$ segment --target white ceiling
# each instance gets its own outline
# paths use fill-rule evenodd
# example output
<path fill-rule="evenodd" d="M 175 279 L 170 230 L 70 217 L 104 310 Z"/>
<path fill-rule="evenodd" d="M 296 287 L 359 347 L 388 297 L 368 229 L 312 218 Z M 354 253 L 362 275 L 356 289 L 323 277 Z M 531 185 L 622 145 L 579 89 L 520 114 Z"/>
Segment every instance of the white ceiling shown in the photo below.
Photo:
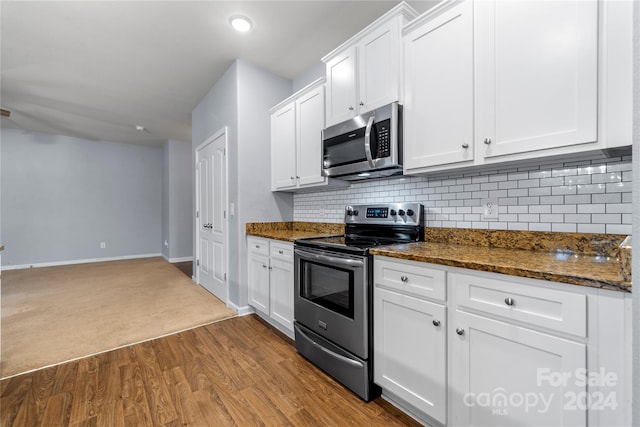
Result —
<path fill-rule="evenodd" d="M 10 118 L 2 117 L 2 127 L 119 142 L 155 144 L 168 139 L 191 141 L 191 111 L 237 57 L 293 80 L 322 57 L 395 5 L 398 1 L 48 1 L 39 2 L 2 0 L 0 4 L 1 76 L 0 105 L 11 112 Z M 229 16 L 242 13 L 252 19 L 255 28 L 249 33 L 237 33 L 229 26 Z M 411 5 L 422 13 L 436 1 L 410 1 Z M 145 132 L 135 131 L 135 125 L 145 126 Z"/>

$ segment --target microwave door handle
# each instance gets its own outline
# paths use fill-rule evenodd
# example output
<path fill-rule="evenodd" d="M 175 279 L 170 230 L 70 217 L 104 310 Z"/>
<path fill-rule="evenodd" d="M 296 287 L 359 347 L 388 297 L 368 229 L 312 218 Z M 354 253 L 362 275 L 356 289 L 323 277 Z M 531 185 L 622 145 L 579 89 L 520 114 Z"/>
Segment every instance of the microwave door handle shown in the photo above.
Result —
<path fill-rule="evenodd" d="M 375 166 L 372 156 L 371 147 L 371 134 L 372 126 L 374 121 L 374 117 L 373 115 L 369 117 L 365 133 L 365 140 L 364 145 L 366 158 L 370 168 L 372 169 L 376 167 Z"/>

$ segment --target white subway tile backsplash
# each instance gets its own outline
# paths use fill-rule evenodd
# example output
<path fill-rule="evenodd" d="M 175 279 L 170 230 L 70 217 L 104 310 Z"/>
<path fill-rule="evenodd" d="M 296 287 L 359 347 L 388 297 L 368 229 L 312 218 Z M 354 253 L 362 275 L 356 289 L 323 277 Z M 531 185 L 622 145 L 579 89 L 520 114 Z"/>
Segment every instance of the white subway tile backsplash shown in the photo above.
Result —
<path fill-rule="evenodd" d="M 599 158 L 529 167 L 507 168 L 477 172 L 462 171 L 432 178 L 421 176 L 410 176 L 354 183 L 346 189 L 294 194 L 294 220 L 342 223 L 344 215 L 343 211 L 346 204 L 369 203 L 392 201 L 416 201 L 424 204 L 427 211 L 425 225 L 432 227 L 443 227 L 601 233 L 631 234 L 632 174 L 631 156 L 604 159 Z M 483 211 L 482 202 L 487 199 L 497 201 L 499 216 L 497 220 L 486 220 L 482 218 Z M 319 208 L 324 208 L 324 216 L 318 216 Z"/>

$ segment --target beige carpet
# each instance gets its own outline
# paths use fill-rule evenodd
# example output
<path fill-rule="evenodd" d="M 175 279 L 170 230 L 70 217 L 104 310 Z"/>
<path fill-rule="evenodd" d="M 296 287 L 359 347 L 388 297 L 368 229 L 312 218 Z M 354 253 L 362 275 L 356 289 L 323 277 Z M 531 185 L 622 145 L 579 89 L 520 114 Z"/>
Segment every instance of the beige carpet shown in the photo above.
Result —
<path fill-rule="evenodd" d="M 4 378 L 28 371 L 198 326 L 234 316 L 235 312 L 229 309 L 218 299 L 184 275 L 181 271 L 161 258 L 142 259 L 5 271 L 1 274 L 1 336 L 0 377 Z"/>

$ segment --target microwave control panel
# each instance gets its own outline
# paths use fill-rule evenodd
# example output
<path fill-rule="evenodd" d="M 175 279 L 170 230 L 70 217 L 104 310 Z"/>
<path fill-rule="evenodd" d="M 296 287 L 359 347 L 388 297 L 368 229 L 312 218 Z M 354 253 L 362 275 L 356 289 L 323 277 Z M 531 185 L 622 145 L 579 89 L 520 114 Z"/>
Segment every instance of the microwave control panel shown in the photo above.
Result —
<path fill-rule="evenodd" d="M 375 124 L 377 148 L 375 158 L 382 158 L 390 156 L 390 120 L 388 119 L 381 122 Z"/>

